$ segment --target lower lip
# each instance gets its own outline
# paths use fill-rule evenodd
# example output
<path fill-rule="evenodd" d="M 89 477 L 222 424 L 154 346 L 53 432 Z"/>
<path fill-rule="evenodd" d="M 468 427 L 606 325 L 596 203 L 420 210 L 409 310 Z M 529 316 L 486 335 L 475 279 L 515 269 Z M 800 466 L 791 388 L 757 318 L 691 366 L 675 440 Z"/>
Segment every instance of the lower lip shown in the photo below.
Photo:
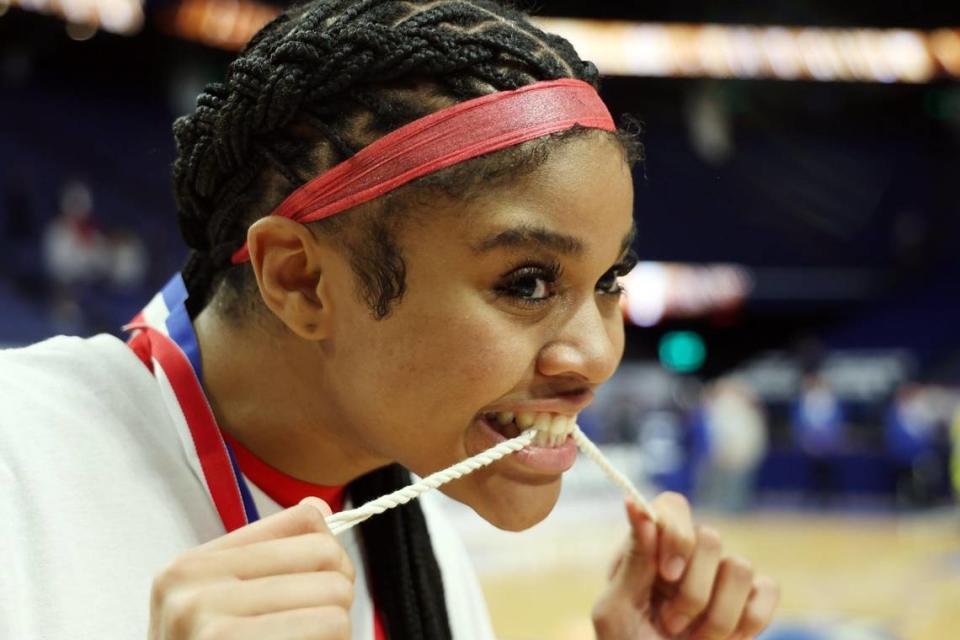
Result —
<path fill-rule="evenodd" d="M 554 475 L 561 474 L 569 470 L 576 463 L 577 449 L 572 437 L 568 437 L 564 443 L 555 447 L 546 447 L 530 445 L 508 456 L 507 459 L 511 459 L 528 469 L 541 473 Z M 488 448 L 504 442 L 507 438 L 497 431 L 485 418 L 481 417 L 477 420 L 486 439 L 491 441 Z"/>

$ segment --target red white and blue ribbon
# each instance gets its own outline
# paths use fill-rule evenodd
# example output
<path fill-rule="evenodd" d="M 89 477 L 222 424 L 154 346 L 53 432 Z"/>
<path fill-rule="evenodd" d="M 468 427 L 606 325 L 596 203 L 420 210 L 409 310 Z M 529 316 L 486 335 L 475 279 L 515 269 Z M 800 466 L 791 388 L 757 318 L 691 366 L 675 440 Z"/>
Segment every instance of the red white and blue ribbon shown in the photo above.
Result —
<path fill-rule="evenodd" d="M 158 378 L 168 382 L 188 428 L 192 445 L 201 474 L 201 478 L 227 532 L 260 519 L 257 509 L 230 445 L 224 440 L 203 388 L 199 346 L 185 304 L 188 294 L 182 278 L 178 272 L 125 328 L 133 333 L 128 343 Z"/>
<path fill-rule="evenodd" d="M 190 443 L 185 448 L 215 507 L 227 533 L 259 519 L 258 512 L 233 450 L 218 426 L 202 385 L 202 371 L 199 346 L 185 305 L 188 293 L 179 272 L 166 285 L 125 328 L 131 335 L 128 345 L 160 381 L 168 384 L 189 435 Z M 374 640 L 386 640 L 387 636 L 380 610 L 374 606 L 373 619 Z"/>

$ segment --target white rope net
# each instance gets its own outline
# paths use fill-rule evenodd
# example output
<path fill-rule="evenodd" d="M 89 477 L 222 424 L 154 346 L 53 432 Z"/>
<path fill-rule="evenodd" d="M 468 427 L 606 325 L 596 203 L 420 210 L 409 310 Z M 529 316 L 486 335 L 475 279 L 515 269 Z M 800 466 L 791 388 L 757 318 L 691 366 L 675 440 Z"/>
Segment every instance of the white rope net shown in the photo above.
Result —
<path fill-rule="evenodd" d="M 428 476 L 412 484 L 350 510 L 340 512 L 326 518 L 326 522 L 332 533 L 337 535 L 384 511 L 407 503 L 423 494 L 490 464 L 529 445 L 536 435 L 535 429 L 528 429 L 518 436 L 507 440 L 483 452 Z M 587 438 L 577 424 L 573 426 L 572 436 L 580 451 L 596 463 L 612 482 L 622 489 L 655 523 L 659 520 L 652 507 L 625 475 L 613 467 L 596 445 Z"/>

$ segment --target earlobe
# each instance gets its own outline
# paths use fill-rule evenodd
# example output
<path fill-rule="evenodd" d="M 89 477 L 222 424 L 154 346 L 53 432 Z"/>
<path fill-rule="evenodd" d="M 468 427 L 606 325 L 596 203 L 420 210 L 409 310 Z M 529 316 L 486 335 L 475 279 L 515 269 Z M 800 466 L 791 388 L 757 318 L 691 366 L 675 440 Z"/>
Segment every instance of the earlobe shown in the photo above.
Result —
<path fill-rule="evenodd" d="M 311 231 L 303 225 L 285 218 L 267 216 L 254 223 L 249 229 L 247 239 L 251 260 L 259 291 L 264 303 L 283 324 L 296 335 L 309 340 L 317 340 L 326 337 L 325 328 L 329 325 L 322 266 L 323 253 Z"/>

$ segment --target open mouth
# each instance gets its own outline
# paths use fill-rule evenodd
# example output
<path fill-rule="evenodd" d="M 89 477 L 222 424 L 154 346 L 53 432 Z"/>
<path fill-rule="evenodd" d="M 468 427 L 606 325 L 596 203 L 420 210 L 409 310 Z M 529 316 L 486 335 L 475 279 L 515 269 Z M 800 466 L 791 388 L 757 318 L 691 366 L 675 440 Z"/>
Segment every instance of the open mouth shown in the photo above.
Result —
<path fill-rule="evenodd" d="M 576 422 L 576 416 L 564 415 L 546 412 L 499 412 L 497 413 L 486 413 L 482 415 L 490 426 L 504 437 L 510 439 L 518 436 L 523 432 L 530 429 L 537 430 L 534 442 L 536 446 L 552 448 L 561 446 L 572 432 Z"/>

